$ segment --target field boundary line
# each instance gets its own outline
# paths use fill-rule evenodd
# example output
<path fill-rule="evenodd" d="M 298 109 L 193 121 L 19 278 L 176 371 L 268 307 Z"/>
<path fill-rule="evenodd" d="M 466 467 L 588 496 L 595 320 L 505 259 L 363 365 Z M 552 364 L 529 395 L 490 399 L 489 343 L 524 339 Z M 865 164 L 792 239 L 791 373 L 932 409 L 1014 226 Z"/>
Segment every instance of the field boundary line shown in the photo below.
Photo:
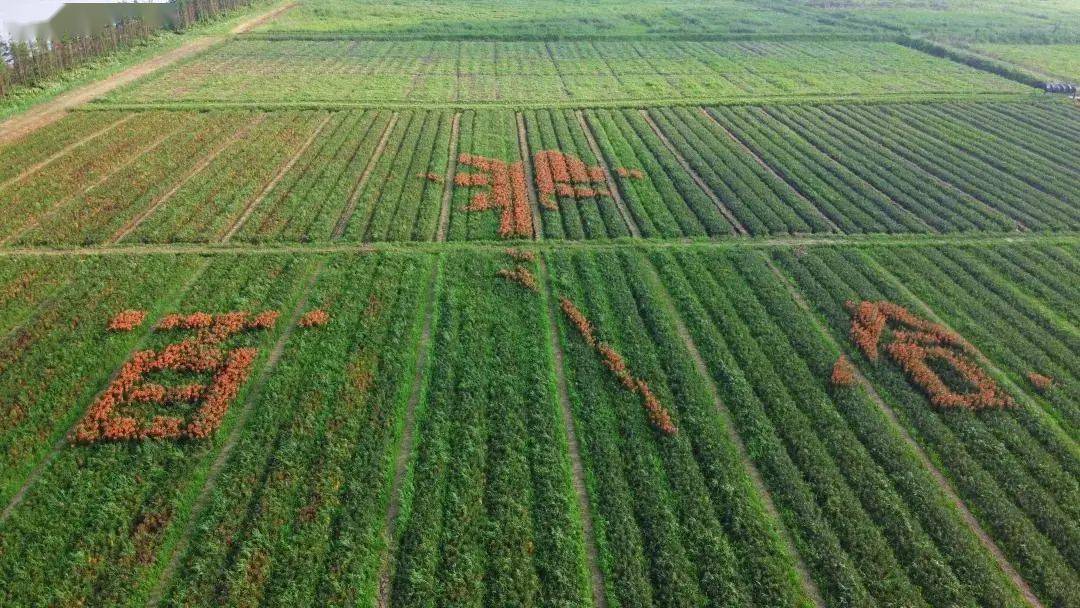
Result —
<path fill-rule="evenodd" d="M 654 133 L 701 191 L 711 200 L 717 209 L 732 226 L 738 234 L 746 236 L 750 234 L 728 207 L 721 201 L 696 171 L 692 167 L 682 154 L 676 149 L 668 137 L 663 132 L 646 109 L 639 109 L 639 113 Z"/>
<path fill-rule="evenodd" d="M 154 608 L 159 604 L 167 585 L 171 580 L 190 541 L 191 536 L 222 471 L 227 463 L 247 424 L 256 402 L 262 395 L 263 390 L 284 354 L 286 344 L 296 328 L 298 321 L 310 298 L 310 293 L 326 265 L 325 260 L 320 260 L 309 273 L 301 288 L 301 292 L 283 328 L 245 398 L 244 403 L 226 439 L 217 452 L 207 471 L 197 495 L 187 510 L 186 518 L 175 542 L 168 551 L 169 559 L 155 579 L 145 605 Z"/>
<path fill-rule="evenodd" d="M 181 126 L 153 140 L 149 145 L 139 148 L 129 159 L 105 172 L 101 177 L 90 184 L 82 187 L 73 193 L 57 200 L 46 210 L 30 217 L 15 231 L 0 240 L 0 246 L 5 246 L 21 238 L 28 232 L 41 225 L 42 221 L 52 216 L 68 204 L 91 191 L 128 168 L 143 158 L 149 153 L 159 147 L 168 139 L 180 132 Z"/>
<path fill-rule="evenodd" d="M 234 235 L 243 227 L 255 210 L 292 169 L 300 159 L 304 155 L 332 118 L 332 114 L 328 113 L 290 159 L 282 166 L 271 180 L 245 208 L 242 214 L 237 218 L 221 240 L 221 242 L 229 242 Z"/>
<path fill-rule="evenodd" d="M 104 127 L 70 144 L 43 160 L 25 169 L 17 175 L 12 177 L 0 184 L 0 192 L 34 174 L 80 147 L 112 131 L 135 118 L 135 113 L 129 113 Z"/>
<path fill-rule="evenodd" d="M 0 514 L 0 525 L 4 524 L 23 500 L 31 487 L 38 480 L 68 442 L 68 437 L 82 419 L 85 408 L 76 415 L 72 413 L 73 419 L 64 432 L 54 441 L 49 450 L 27 476 L 23 483 L 13 495 Z M 179 289 L 168 295 L 161 301 L 174 303 L 185 295 L 210 265 L 210 258 L 204 258 Z M 127 352 L 128 357 L 143 347 L 153 332 L 153 326 L 148 324 L 146 332 Z M 86 408 L 111 385 L 121 371 L 122 363 L 110 376 L 102 387 L 86 405 Z M 163 309 L 163 313 L 168 312 Z"/>
<path fill-rule="evenodd" d="M 543 241 L 543 226 L 542 221 L 532 168 L 532 161 L 523 114 L 519 110 L 515 115 L 517 127 L 517 136 L 519 147 L 519 153 L 522 159 L 523 169 L 525 176 L 527 192 L 529 199 L 534 241 Z"/>
<path fill-rule="evenodd" d="M 619 213 L 632 237 L 641 238 L 640 230 L 625 204 L 621 194 L 619 184 L 615 181 L 608 164 L 607 159 L 603 156 L 595 138 L 594 132 L 583 111 L 579 109 L 575 111 L 576 116 L 591 151 L 602 170 L 609 187 L 611 195 Z"/>
<path fill-rule="evenodd" d="M 887 279 L 905 297 L 911 301 L 933 322 L 945 328 L 958 337 L 969 352 L 973 353 L 979 364 L 989 370 L 994 378 L 1003 384 L 1016 396 L 1025 402 L 1026 407 L 1050 427 L 1051 431 L 1075 454 L 1078 450 L 1077 442 L 1063 429 L 1055 418 L 1038 404 L 1030 393 L 1019 386 L 996 364 L 977 347 L 941 317 L 921 298 L 912 291 L 893 273 L 878 261 L 867 255 L 862 255 L 868 266 Z"/>
<path fill-rule="evenodd" d="M 117 244 L 131 234 L 149 217 L 168 201 L 194 177 L 211 165 L 225 150 L 244 137 L 265 119 L 265 115 L 261 115 L 253 121 L 242 127 L 221 142 L 180 178 L 170 190 L 154 199 L 145 209 L 130 220 L 125 226 L 118 230 L 114 234 L 107 242 L 111 244 Z"/>
<path fill-rule="evenodd" d="M 367 182 L 381 158 L 391 134 L 399 119 L 400 113 L 394 110 L 383 131 L 378 143 L 361 176 L 353 188 L 347 201 L 346 207 L 342 211 L 331 235 L 331 240 L 338 240 L 343 236 L 353 216 Z"/>
<path fill-rule="evenodd" d="M 574 420 L 565 371 L 565 356 L 559 336 L 554 288 L 545 260 L 541 257 L 538 261 L 539 276 L 543 289 L 541 296 L 547 309 L 549 337 L 552 348 L 552 364 L 555 373 L 557 396 L 567 441 L 567 448 L 571 466 L 571 481 L 576 497 L 582 524 L 582 531 L 594 608 L 607 608 L 607 601 L 604 578 L 599 565 L 599 553 L 597 549 L 595 531 L 591 511 L 591 503 Z"/>
<path fill-rule="evenodd" d="M 770 165 L 740 139 L 703 106 L 699 108 L 703 116 L 718 128 L 722 130 L 743 152 L 751 158 L 765 170 L 802 200 L 820 216 L 832 230 L 839 234 L 846 234 L 835 222 L 797 188 L 781 175 Z"/>
<path fill-rule="evenodd" d="M 386 515 L 384 522 L 383 535 L 386 546 L 378 576 L 377 608 L 390 608 L 390 599 L 392 579 L 392 567 L 396 545 L 394 532 L 401 507 L 401 487 L 407 473 L 415 439 L 416 409 L 425 392 L 429 366 L 433 364 L 432 339 L 442 273 L 443 256 L 436 256 L 425 294 L 424 317 L 419 339 L 416 345 L 416 358 L 410 393 L 406 407 L 401 439 L 395 456 Z"/>
<path fill-rule="evenodd" d="M 445 242 L 448 230 L 455 183 L 454 181 L 458 162 L 458 152 L 460 132 L 460 122 L 462 113 L 459 111 L 454 113 L 451 129 L 448 160 L 444 180 L 444 185 L 440 209 L 439 222 L 435 238 L 435 242 Z"/>
<path fill-rule="evenodd" d="M 573 97 L 562 72 L 551 48 L 551 40 L 544 40 L 544 47 L 549 60 L 558 78 L 563 90 L 563 93 L 568 100 Z"/>
<path fill-rule="evenodd" d="M 933 462 L 928 455 L 903 425 L 894 410 L 880 395 L 858 366 L 853 366 L 856 379 L 867 395 L 889 422 L 892 428 L 915 455 L 920 463 L 931 475 L 948 501 L 952 504 L 961 518 L 1006 576 L 1020 592 L 1028 604 L 1036 608 L 1043 608 L 1042 604 L 1026 582 L 990 536 L 982 527 L 948 479 Z M 809 315 L 811 321 L 825 340 L 841 353 L 845 352 L 840 343 L 821 322 L 799 290 L 779 268 L 766 256 L 765 261 L 779 282 L 783 284 L 797 305 Z"/>
<path fill-rule="evenodd" d="M 766 511 L 775 521 L 781 539 L 791 556 L 802 586 L 807 595 L 816 607 L 823 608 L 826 604 L 801 555 L 787 526 L 784 522 L 763 477 L 751 458 L 749 452 L 734 423 L 733 417 L 720 395 L 719 389 L 674 300 L 659 275 L 654 262 L 646 257 L 648 278 L 664 307 L 673 321 L 676 331 L 688 352 L 696 370 L 709 394 L 715 410 L 724 422 L 727 438 L 735 446 L 744 469 L 761 499 Z"/>

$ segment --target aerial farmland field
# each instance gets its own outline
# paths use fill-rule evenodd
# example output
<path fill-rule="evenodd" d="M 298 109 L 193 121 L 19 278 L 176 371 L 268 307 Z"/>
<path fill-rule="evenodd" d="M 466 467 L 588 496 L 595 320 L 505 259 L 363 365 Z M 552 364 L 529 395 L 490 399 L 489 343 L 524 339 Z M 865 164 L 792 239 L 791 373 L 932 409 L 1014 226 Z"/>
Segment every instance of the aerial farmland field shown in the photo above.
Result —
<path fill-rule="evenodd" d="M 1080 101 L 1044 92 L 1040 78 L 1074 83 L 1080 42 L 1080 4 L 1074 0 L 1018 1 L 569 0 L 398 0 L 256 0 L 181 38 L 173 50 L 142 60 L 0 122 L 0 502 L 0 606 L 749 607 L 1080 607 Z"/>

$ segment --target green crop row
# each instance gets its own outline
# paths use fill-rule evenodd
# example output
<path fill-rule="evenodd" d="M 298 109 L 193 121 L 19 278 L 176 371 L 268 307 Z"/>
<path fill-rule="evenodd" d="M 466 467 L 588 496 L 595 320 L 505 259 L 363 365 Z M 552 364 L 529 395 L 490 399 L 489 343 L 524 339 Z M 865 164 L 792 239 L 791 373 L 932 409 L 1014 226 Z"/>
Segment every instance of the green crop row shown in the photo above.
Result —
<path fill-rule="evenodd" d="M 1074 605 L 1077 601 L 1076 588 L 1062 581 L 1075 579 L 1078 565 L 1076 510 L 1078 460 L 1074 441 L 1028 395 L 1026 385 L 1014 384 L 1018 407 L 977 412 L 961 409 L 937 409 L 897 368 L 888 363 L 870 364 L 855 348 L 846 348 L 908 431 L 946 475 L 978 520 L 1040 597 L 1050 605 Z M 829 248 L 798 257 L 786 251 L 775 256 L 840 342 L 848 344 L 849 317 L 842 305 L 845 300 L 888 300 L 908 307 L 914 314 L 926 315 L 911 294 L 915 293 L 994 359 L 1006 348 L 1017 350 L 1021 359 L 1034 356 L 1035 350 L 1025 340 L 1007 344 L 1026 323 L 1022 303 L 1000 299 L 989 287 L 978 287 L 952 256 L 964 257 L 962 253 L 923 253 L 905 252 L 881 254 Z M 1054 330 L 1042 327 L 1037 341 L 1055 347 Z M 1014 376 L 1027 371 L 1013 368 L 1016 358 L 997 361 Z"/>

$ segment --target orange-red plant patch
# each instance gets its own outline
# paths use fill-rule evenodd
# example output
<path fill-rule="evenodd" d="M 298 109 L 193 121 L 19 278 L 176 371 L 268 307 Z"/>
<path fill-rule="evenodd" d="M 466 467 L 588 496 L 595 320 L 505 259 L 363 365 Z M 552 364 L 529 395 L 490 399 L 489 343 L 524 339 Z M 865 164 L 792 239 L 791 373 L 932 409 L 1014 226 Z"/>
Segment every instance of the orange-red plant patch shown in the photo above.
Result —
<path fill-rule="evenodd" d="M 848 302 L 844 305 L 852 313 L 851 337 L 856 346 L 872 361 L 878 361 L 881 348 L 897 363 L 910 379 L 926 393 L 933 405 L 940 407 L 961 407 L 971 409 L 999 408 L 1014 405 L 1013 400 L 987 373 L 971 360 L 971 348 L 959 335 L 940 325 L 918 317 L 899 305 L 885 301 L 874 302 L 865 301 L 858 303 Z M 950 370 L 946 380 L 935 367 Z"/>
<path fill-rule="evenodd" d="M 594 334 L 594 328 L 585 316 L 568 298 L 560 297 L 560 305 L 563 313 L 589 346 L 600 355 L 602 362 L 628 391 L 640 395 L 651 423 L 657 430 L 666 435 L 675 435 L 679 431 L 671 419 L 670 413 L 659 400 L 645 381 L 633 376 L 622 356 L 612 347 L 606 343 L 597 341 Z"/>
<path fill-rule="evenodd" d="M 81 443 L 148 439 L 206 438 L 218 428 L 225 413 L 248 377 L 257 355 L 255 348 L 223 349 L 222 345 L 239 332 L 267 330 L 273 327 L 278 317 L 275 311 L 266 311 L 255 315 L 243 312 L 233 312 L 216 315 L 202 313 L 168 315 L 157 325 L 157 331 L 195 331 L 195 335 L 167 345 L 159 351 L 147 350 L 137 352 L 124 364 L 114 380 L 90 407 L 86 415 L 70 435 L 72 440 Z M 189 421 L 176 416 L 157 415 L 147 422 L 123 413 L 124 406 L 138 403 L 156 403 L 164 405 L 198 402 L 199 406 Z M 148 375 L 166 371 L 188 374 L 209 374 L 212 380 L 206 385 L 196 383 L 171 387 L 147 381 Z"/>
<path fill-rule="evenodd" d="M 142 325 L 147 316 L 147 312 L 143 310 L 128 309 L 118 313 L 109 321 L 108 330 L 116 332 L 129 332 Z"/>
<path fill-rule="evenodd" d="M 520 265 L 513 269 L 501 269 L 496 273 L 498 277 L 517 283 L 534 292 L 538 292 L 538 281 L 531 271 L 525 267 Z"/>
<path fill-rule="evenodd" d="M 536 254 L 530 251 L 513 248 L 506 248 L 505 253 L 517 262 L 536 262 Z"/>
<path fill-rule="evenodd" d="M 459 156 L 459 163 L 476 168 L 483 173 L 477 174 L 460 174 L 454 178 L 456 184 L 477 187 L 490 185 L 490 190 L 474 193 L 467 211 L 482 211 L 497 208 L 502 210 L 499 232 L 503 238 L 518 237 L 531 237 L 533 233 L 531 213 L 523 162 L 506 163 L 498 160 L 462 152 Z"/>
<path fill-rule="evenodd" d="M 836 362 L 833 368 L 830 380 L 833 385 L 839 387 L 850 387 L 854 385 L 856 380 L 855 370 L 851 362 L 842 354 Z"/>
<path fill-rule="evenodd" d="M 1055 382 L 1053 378 L 1032 371 L 1028 373 L 1027 377 L 1029 381 L 1039 392 L 1044 393 L 1050 390 L 1054 386 Z"/>
<path fill-rule="evenodd" d="M 308 312 L 302 316 L 298 323 L 299 327 L 306 328 L 319 327 L 327 325 L 331 319 L 329 315 L 325 310 L 317 309 Z"/>
<path fill-rule="evenodd" d="M 595 185 L 606 186 L 607 181 L 603 168 L 599 166 L 587 166 L 580 158 L 555 150 L 548 150 L 537 153 L 534 157 L 534 165 L 536 173 L 536 182 L 540 197 L 541 204 L 550 209 L 556 209 L 555 195 L 566 198 L 587 198 L 603 196 L 608 197 L 612 195 L 607 187 L 592 187 Z"/>

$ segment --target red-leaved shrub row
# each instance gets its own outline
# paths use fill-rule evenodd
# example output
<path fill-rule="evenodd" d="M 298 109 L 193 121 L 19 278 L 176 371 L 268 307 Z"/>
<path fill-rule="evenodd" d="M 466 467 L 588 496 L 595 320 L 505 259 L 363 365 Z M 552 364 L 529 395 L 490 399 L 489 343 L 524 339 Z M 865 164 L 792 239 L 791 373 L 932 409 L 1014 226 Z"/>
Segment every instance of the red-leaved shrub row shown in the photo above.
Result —
<path fill-rule="evenodd" d="M 537 279 L 529 269 L 523 266 L 519 265 L 513 269 L 501 269 L 496 272 L 497 276 L 507 280 L 521 285 L 534 292 L 539 292 Z"/>
<path fill-rule="evenodd" d="M 970 409 L 997 408 L 1013 405 L 1013 399 L 1000 388 L 994 380 L 972 360 L 970 347 L 959 335 L 940 325 L 915 316 L 903 307 L 887 301 L 853 303 L 849 301 L 845 305 L 852 315 L 851 338 L 858 348 L 872 361 L 877 361 L 883 340 L 889 337 L 886 330 L 891 330 L 891 340 L 884 345 L 885 352 L 901 367 L 911 380 L 927 394 L 932 404 L 939 407 L 962 407 Z M 950 386 L 931 366 L 931 361 L 946 366 L 966 385 L 963 393 Z"/>
<path fill-rule="evenodd" d="M 591 184 L 601 184 L 606 186 L 606 175 L 600 166 L 588 167 L 580 158 L 555 150 L 548 150 L 537 153 L 534 157 L 534 165 L 536 172 L 536 182 L 539 192 L 541 205 L 549 209 L 556 209 L 555 195 L 571 198 L 581 198 L 601 196 L 610 196 L 610 191 L 605 187 L 590 187 Z"/>
<path fill-rule="evenodd" d="M 650 421 L 657 430 L 666 435 L 674 435 L 679 431 L 673 423 L 669 412 L 658 399 L 644 380 L 634 377 L 630 372 L 622 356 L 609 345 L 601 341 L 596 341 L 594 328 L 581 311 L 568 298 L 560 297 L 560 306 L 570 323 L 578 332 L 587 344 L 600 355 L 603 363 L 617 378 L 626 389 L 641 396 Z"/>
<path fill-rule="evenodd" d="M 81 443 L 159 438 L 206 438 L 217 429 L 228 407 L 248 377 L 257 355 L 255 348 L 222 349 L 221 344 L 241 331 L 267 330 L 273 327 L 278 317 L 276 311 L 266 311 L 255 315 L 243 312 L 233 312 L 216 315 L 197 313 L 186 315 L 167 315 L 157 326 L 156 331 L 186 330 L 197 331 L 196 335 L 166 346 L 159 351 L 147 350 L 137 352 L 122 367 L 116 378 L 90 407 L 86 415 L 70 435 L 72 440 Z M 144 403 L 175 404 L 184 402 L 201 404 L 189 422 L 174 416 L 157 415 L 148 423 L 123 414 L 120 409 L 127 404 Z M 168 388 L 146 381 L 147 375 L 165 370 L 194 374 L 211 374 L 210 385 L 193 384 Z"/>
<path fill-rule="evenodd" d="M 129 332 L 140 326 L 146 320 L 147 312 L 143 310 L 133 310 L 129 309 L 118 313 L 109 321 L 108 330 L 116 332 Z"/>
<path fill-rule="evenodd" d="M 537 258 L 535 253 L 530 251 L 513 248 L 506 248 L 505 253 L 517 262 L 535 262 Z"/>
<path fill-rule="evenodd" d="M 1027 376 L 1030 383 L 1040 392 L 1044 393 L 1052 388 L 1054 384 L 1054 379 L 1050 377 L 1031 371 Z"/>

